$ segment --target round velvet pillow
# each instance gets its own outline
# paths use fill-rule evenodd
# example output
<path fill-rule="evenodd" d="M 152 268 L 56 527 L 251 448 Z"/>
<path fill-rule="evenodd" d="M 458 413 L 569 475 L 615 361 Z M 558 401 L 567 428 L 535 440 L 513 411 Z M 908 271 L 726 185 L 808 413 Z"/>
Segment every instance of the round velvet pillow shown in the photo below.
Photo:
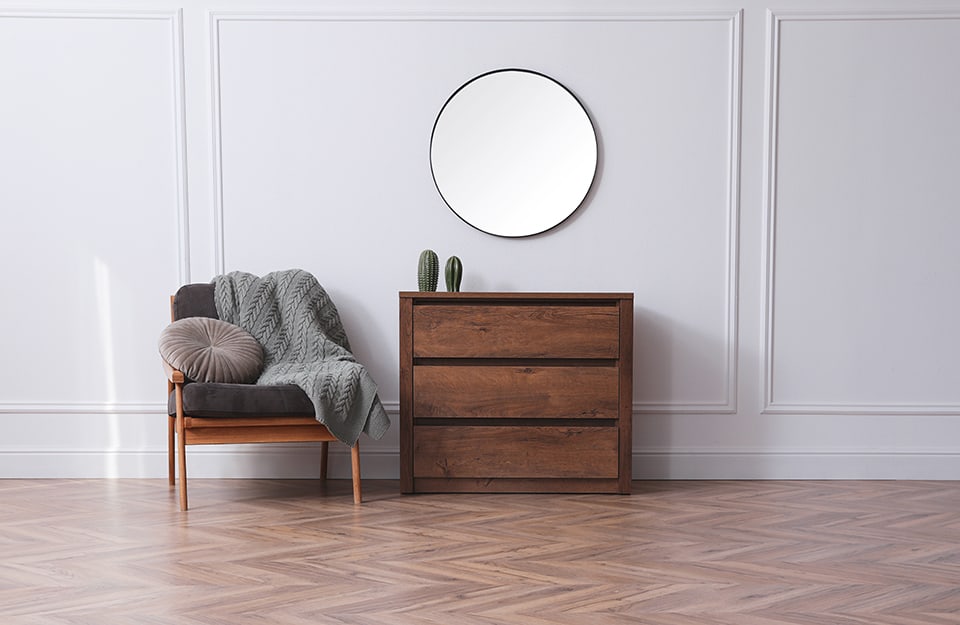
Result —
<path fill-rule="evenodd" d="M 186 377 L 196 382 L 251 383 L 257 380 L 263 367 L 263 350 L 256 338 L 240 327 L 218 319 L 203 317 L 190 317 L 173 322 L 162 331 L 159 341 L 159 350 L 163 359 L 173 367 L 183 372 Z"/>

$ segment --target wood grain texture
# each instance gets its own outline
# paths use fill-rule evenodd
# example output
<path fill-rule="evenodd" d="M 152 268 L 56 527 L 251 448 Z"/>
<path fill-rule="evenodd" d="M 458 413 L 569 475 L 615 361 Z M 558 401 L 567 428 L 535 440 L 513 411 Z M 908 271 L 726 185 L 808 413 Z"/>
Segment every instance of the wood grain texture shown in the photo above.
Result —
<path fill-rule="evenodd" d="M 626 298 L 619 299 L 619 334 L 620 356 L 618 364 L 619 381 L 618 396 L 620 418 L 618 419 L 619 435 L 621 446 L 619 457 L 619 476 L 618 491 L 624 495 L 631 492 L 632 466 L 632 457 L 633 389 L 633 346 L 634 340 L 633 317 L 633 298 Z"/>
<path fill-rule="evenodd" d="M 495 358 L 585 358 L 612 359 L 618 357 L 618 309 L 614 306 L 554 305 L 548 304 L 503 305 L 492 302 L 461 305 L 416 305 L 413 312 L 414 358 L 474 357 Z"/>
<path fill-rule="evenodd" d="M 618 492 L 618 478 L 504 478 L 500 477 L 460 478 L 416 477 L 413 482 L 417 493 L 472 493 L 477 494 L 500 493 L 527 493 L 550 494 L 573 493 L 613 494 Z"/>
<path fill-rule="evenodd" d="M 632 356 L 633 295 L 628 293 L 400 293 L 400 472 L 402 492 L 534 490 L 534 479 L 543 480 L 543 491 L 630 493 L 632 431 Z"/>
<path fill-rule="evenodd" d="M 415 426 L 414 477 L 461 478 L 617 478 L 618 431 L 613 427 L 461 426 Z"/>
<path fill-rule="evenodd" d="M 616 367 L 514 366 L 414 366 L 414 417 L 500 417 L 616 419 L 618 415 L 618 372 Z"/>
<path fill-rule="evenodd" d="M 399 297 L 399 372 L 400 418 L 399 436 L 400 466 L 400 482 L 402 492 L 408 493 L 413 491 L 413 475 L 412 468 L 413 446 L 413 431 L 412 427 L 413 411 L 413 358 L 412 354 L 413 342 L 412 336 L 413 328 L 413 300 L 409 297 Z"/>
<path fill-rule="evenodd" d="M 960 606 L 960 482 L 635 482 L 633 497 L 598 495 L 400 495 L 398 482 L 365 481 L 366 505 L 353 506 L 350 482 L 192 479 L 194 506 L 186 513 L 176 512 L 176 493 L 164 480 L 7 480 L 0 480 L 0 621 L 6 624 L 145 625 L 217 625 L 333 623 L 363 625 L 511 624 L 615 625 L 957 625 Z"/>

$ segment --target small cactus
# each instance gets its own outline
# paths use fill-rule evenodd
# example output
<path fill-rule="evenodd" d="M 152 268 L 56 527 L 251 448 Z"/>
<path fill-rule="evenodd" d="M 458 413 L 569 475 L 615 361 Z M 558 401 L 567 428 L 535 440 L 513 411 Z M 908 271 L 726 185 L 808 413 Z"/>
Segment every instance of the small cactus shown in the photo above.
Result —
<path fill-rule="evenodd" d="M 436 291 L 437 287 L 439 267 L 438 255 L 433 250 L 427 249 L 420 253 L 418 268 L 418 287 L 421 292 L 431 291 Z"/>
<path fill-rule="evenodd" d="M 457 256 L 451 256 L 447 261 L 445 267 L 445 277 L 446 287 L 448 292 L 459 292 L 462 276 L 462 264 L 460 260 Z"/>

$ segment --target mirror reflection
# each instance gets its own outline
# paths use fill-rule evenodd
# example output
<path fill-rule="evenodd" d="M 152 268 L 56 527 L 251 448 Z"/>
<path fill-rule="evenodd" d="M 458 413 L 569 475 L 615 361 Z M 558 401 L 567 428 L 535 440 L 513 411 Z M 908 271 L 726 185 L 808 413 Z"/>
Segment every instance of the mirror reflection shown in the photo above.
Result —
<path fill-rule="evenodd" d="M 438 115 L 431 140 L 431 168 L 436 185 L 445 202 L 464 221 L 483 232 L 506 237 L 520 237 L 541 233 L 563 222 L 582 204 L 593 182 L 597 164 L 597 141 L 593 125 L 583 106 L 571 92 L 550 77 L 529 70 L 505 69 L 486 73 L 467 82 L 450 97 Z"/>

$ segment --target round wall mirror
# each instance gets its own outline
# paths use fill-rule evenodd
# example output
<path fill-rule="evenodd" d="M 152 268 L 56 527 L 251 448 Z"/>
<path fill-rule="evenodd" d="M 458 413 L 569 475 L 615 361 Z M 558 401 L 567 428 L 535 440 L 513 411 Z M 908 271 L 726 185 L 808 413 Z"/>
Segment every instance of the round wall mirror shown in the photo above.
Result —
<path fill-rule="evenodd" d="M 544 232 L 564 221 L 582 204 L 593 182 L 597 164 L 597 142 L 594 127 L 583 106 L 571 92 L 551 78 L 531 70 L 503 69 L 480 75 L 460 87 L 443 106 L 435 123 L 431 140 L 431 168 L 438 191 L 451 210 L 470 225 L 486 233 L 507 237 L 523 237 Z"/>

